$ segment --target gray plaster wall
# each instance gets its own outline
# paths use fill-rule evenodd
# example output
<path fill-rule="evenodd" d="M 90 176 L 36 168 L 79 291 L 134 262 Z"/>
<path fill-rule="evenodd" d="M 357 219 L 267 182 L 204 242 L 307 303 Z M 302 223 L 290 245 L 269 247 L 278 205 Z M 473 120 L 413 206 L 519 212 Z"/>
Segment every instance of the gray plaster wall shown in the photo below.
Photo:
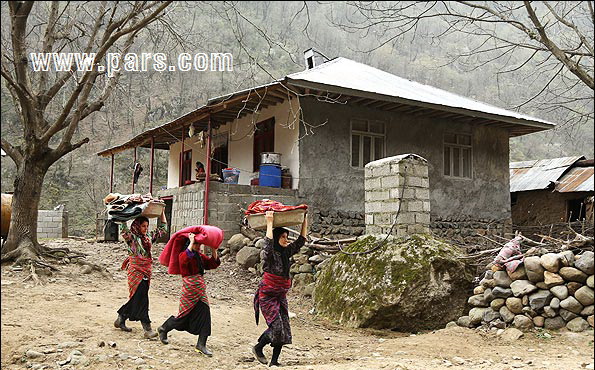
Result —
<path fill-rule="evenodd" d="M 417 154 L 428 160 L 431 210 L 432 221 L 464 218 L 491 221 L 510 220 L 509 167 L 509 144 L 508 133 L 503 129 L 481 126 L 437 118 L 420 117 L 349 105 L 323 103 L 311 97 L 300 98 L 304 121 L 313 125 L 326 124 L 314 129 L 314 133 L 302 138 L 300 144 L 300 171 L 299 194 L 307 199 L 315 207 L 323 209 L 335 209 L 361 212 L 364 207 L 364 170 L 350 167 L 350 119 L 357 118 L 384 120 L 387 124 L 386 133 L 386 157 L 409 153 Z M 446 132 L 471 134 L 473 150 L 472 159 L 473 179 L 450 178 L 443 175 L 443 137 Z M 303 127 L 300 136 L 305 136 Z"/>

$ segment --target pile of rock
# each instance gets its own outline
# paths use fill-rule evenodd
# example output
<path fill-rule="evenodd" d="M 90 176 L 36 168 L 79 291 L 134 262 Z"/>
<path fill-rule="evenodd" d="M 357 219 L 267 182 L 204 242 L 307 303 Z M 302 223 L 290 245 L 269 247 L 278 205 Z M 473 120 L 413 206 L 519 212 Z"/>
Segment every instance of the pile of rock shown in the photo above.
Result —
<path fill-rule="evenodd" d="M 456 324 L 466 327 L 475 327 L 481 325 L 499 328 L 510 326 L 523 330 L 528 330 L 537 327 L 553 330 L 565 327 L 574 332 L 580 332 L 594 326 L 594 252 L 587 251 L 576 255 L 571 250 L 558 253 L 547 253 L 540 256 L 525 257 L 524 263 L 511 273 L 504 271 L 487 271 L 480 283 L 474 290 L 474 295 L 467 300 L 472 307 L 468 315 L 459 318 Z"/>
<path fill-rule="evenodd" d="M 311 296 L 314 289 L 315 273 L 321 269 L 330 256 L 316 251 L 307 246 L 303 246 L 298 253 L 292 257 L 292 264 L 290 270 L 290 276 L 293 282 L 292 284 L 294 288 L 303 288 L 302 294 L 306 296 Z M 263 273 L 263 262 L 261 257 L 261 253 L 265 243 L 264 238 L 260 235 L 255 235 L 253 239 L 249 238 L 242 234 L 236 234 L 231 237 L 221 254 L 224 255 L 228 254 L 235 257 L 237 264 L 255 274 L 261 276 Z"/>

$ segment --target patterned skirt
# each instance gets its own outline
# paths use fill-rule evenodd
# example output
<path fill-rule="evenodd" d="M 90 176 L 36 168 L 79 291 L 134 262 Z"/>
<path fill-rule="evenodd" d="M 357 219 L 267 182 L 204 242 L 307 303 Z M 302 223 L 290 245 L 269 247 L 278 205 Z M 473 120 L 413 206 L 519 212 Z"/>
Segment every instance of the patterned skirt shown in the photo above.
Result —
<path fill-rule="evenodd" d="M 291 284 L 291 280 L 265 272 L 262 280 L 255 294 L 254 301 L 255 318 L 257 325 L 259 320 L 259 310 L 261 311 L 267 323 L 268 327 L 264 334 L 269 337 L 272 345 L 292 344 L 292 337 L 288 314 L 288 305 L 286 296 Z"/>

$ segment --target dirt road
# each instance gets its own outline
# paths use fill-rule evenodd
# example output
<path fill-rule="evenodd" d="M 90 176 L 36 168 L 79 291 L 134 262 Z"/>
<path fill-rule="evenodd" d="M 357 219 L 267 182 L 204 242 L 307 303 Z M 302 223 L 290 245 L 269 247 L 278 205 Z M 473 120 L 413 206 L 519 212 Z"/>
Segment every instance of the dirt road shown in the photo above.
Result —
<path fill-rule="evenodd" d="M 266 368 L 253 358 L 250 349 L 265 327 L 255 325 L 252 301 L 258 278 L 246 271 L 240 270 L 232 260 L 223 260 L 221 268 L 207 273 L 206 277 L 212 312 L 213 334 L 207 341 L 215 357 L 207 358 L 193 351 L 197 337 L 184 332 L 170 332 L 170 345 L 163 345 L 157 340 L 143 340 L 140 322 L 128 323 L 134 332 L 126 333 L 112 327 L 116 311 L 127 299 L 126 274 L 118 269 L 124 256 L 124 244 L 97 243 L 69 240 L 49 243 L 54 246 L 64 246 L 88 254 L 87 261 L 107 267 L 113 278 L 106 278 L 97 272 L 81 274 L 82 267 L 74 264 L 60 264 L 58 273 L 41 277 L 41 286 L 26 280 L 27 271 L 14 271 L 10 265 L 3 265 L 1 271 L 2 369 L 41 368 L 66 369 L 71 368 L 114 369 L 188 369 L 201 367 L 219 369 Z M 289 310 L 297 315 L 292 319 L 293 343 L 283 350 L 280 360 L 286 368 L 305 369 L 444 369 L 448 368 L 471 369 L 572 369 L 593 368 L 593 330 L 580 333 L 555 332 L 550 339 L 542 332 L 527 333 L 518 341 L 506 342 L 494 333 L 454 327 L 431 332 L 414 334 L 342 328 L 310 313 L 312 302 L 294 293 L 289 294 Z M 155 328 L 171 315 L 177 313 L 181 277 L 168 275 L 163 267 L 155 264 L 150 293 L 150 316 Z M 156 245 L 154 255 L 158 255 L 164 245 Z M 269 356 L 271 351 L 269 346 L 264 352 Z"/>

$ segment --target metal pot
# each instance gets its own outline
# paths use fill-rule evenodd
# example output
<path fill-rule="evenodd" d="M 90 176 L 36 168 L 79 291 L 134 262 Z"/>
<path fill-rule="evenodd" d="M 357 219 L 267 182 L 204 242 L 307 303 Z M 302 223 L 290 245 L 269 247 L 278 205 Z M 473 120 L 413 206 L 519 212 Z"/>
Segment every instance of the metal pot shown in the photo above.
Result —
<path fill-rule="evenodd" d="M 261 164 L 273 164 L 280 165 L 281 163 L 281 153 L 269 152 L 265 152 L 261 153 Z"/>

